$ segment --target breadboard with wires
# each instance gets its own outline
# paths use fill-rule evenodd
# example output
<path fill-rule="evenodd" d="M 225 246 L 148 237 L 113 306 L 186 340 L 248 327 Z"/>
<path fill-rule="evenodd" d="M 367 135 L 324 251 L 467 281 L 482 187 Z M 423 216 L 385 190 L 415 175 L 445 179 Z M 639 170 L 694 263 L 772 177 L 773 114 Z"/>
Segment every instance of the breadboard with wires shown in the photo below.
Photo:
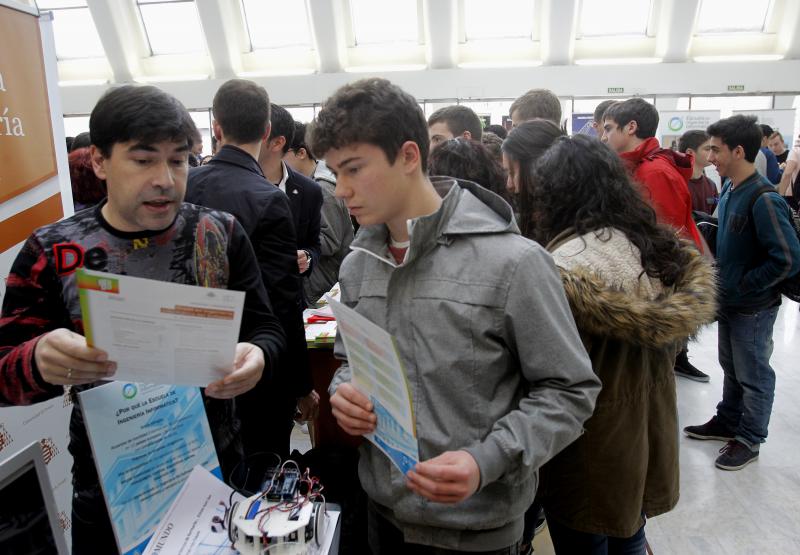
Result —
<path fill-rule="evenodd" d="M 243 555 L 309 555 L 317 552 L 324 533 L 326 507 L 321 485 L 318 479 L 309 475 L 308 469 L 302 474 L 294 461 L 288 461 L 281 466 L 270 471 L 267 475 L 263 491 L 233 505 L 228 512 L 227 528 L 233 547 Z"/>

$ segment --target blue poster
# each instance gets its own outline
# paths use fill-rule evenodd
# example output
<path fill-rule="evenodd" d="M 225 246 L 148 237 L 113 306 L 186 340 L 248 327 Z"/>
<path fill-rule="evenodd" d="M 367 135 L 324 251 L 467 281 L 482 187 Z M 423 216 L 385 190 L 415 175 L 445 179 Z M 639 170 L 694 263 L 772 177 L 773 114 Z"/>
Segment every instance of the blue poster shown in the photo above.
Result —
<path fill-rule="evenodd" d="M 120 552 L 124 555 L 135 555 L 143 552 L 149 539 L 194 467 L 199 465 L 221 477 L 214 445 L 199 388 L 195 387 L 116 382 L 109 383 L 80 393 L 81 404 L 98 472 Z"/>
<path fill-rule="evenodd" d="M 596 130 L 592 127 L 593 117 L 593 113 L 572 113 L 572 126 L 571 130 L 573 135 L 578 134 L 584 134 L 592 136 L 597 136 Z"/>

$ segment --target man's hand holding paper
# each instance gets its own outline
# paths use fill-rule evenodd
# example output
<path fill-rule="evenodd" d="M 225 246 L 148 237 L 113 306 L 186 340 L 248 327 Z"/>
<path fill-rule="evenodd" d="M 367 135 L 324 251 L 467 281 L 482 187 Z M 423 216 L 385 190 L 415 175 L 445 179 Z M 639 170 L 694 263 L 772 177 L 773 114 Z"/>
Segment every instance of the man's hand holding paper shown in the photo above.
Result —
<path fill-rule="evenodd" d="M 116 369 L 116 363 L 108 360 L 108 356 L 105 351 L 88 346 L 83 336 L 64 328 L 59 328 L 43 335 L 36 345 L 34 353 L 35 362 L 42 377 L 46 382 L 57 385 L 76 385 L 109 379 L 114 373 Z"/>
<path fill-rule="evenodd" d="M 349 383 L 343 383 L 337 389 L 335 393 L 330 399 L 333 414 L 341 428 L 349 434 L 354 436 L 367 434 L 375 432 L 377 420 L 373 405 L 365 395 Z"/>
<path fill-rule="evenodd" d="M 206 387 L 205 394 L 210 397 L 221 399 L 229 399 L 241 394 L 255 387 L 262 375 L 265 364 L 264 352 L 260 348 L 250 343 L 238 343 L 236 347 L 236 354 L 232 372 L 223 379 L 213 382 Z"/>

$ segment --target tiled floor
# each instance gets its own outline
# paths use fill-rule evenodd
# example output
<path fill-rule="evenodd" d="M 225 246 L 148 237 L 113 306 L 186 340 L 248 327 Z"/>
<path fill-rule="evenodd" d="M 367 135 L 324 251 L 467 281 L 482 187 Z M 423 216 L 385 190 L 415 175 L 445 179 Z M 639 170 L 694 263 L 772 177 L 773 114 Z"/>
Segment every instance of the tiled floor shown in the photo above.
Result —
<path fill-rule="evenodd" d="M 645 532 L 656 555 L 756 555 L 800 554 L 800 315 L 797 304 L 785 299 L 774 328 L 774 351 L 771 361 L 777 375 L 776 395 L 767 443 L 762 446 L 759 460 L 738 472 L 726 472 L 714 468 L 714 460 L 723 442 L 691 440 L 681 435 L 681 500 L 672 512 L 649 520 Z M 680 426 L 704 423 L 712 415 L 721 395 L 722 371 L 717 361 L 716 325 L 705 329 L 689 349 L 690 359 L 694 365 L 711 375 L 711 383 L 703 384 L 681 378 L 677 380 Z M 539 535 L 534 543 L 537 555 L 550 555 L 554 552 L 546 531 Z M 292 440 L 307 449 L 308 436 L 296 429 Z"/>

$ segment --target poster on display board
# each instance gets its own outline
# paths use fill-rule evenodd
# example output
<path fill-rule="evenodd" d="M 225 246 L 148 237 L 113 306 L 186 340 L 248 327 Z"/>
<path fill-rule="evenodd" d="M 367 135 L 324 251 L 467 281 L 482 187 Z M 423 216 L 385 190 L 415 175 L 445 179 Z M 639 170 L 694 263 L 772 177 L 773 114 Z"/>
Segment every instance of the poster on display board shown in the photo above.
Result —
<path fill-rule="evenodd" d="M 571 135 L 579 134 L 583 134 L 591 136 L 597 136 L 597 132 L 592 125 L 594 118 L 593 113 L 573 113 L 571 120 Z"/>
<path fill-rule="evenodd" d="M 14 52 L 13 56 L 0 55 L 0 302 L 5 293 L 5 282 L 12 264 L 23 242 L 35 228 L 51 223 L 73 212 L 60 97 L 58 91 L 58 76 L 51 17 L 49 13 L 38 17 L 36 8 L 11 0 L 0 0 L 0 53 Z M 70 544 L 72 491 L 71 476 L 72 458 L 68 451 L 68 426 L 73 406 L 71 396 L 66 392 L 50 400 L 27 406 L 0 408 L 0 464 L 31 442 L 38 442 L 41 447 L 57 507 L 59 521 L 68 545 Z"/>
<path fill-rule="evenodd" d="M 677 151 L 679 138 L 687 131 L 694 130 L 703 130 L 720 119 L 720 110 L 710 110 L 708 111 L 665 111 L 659 112 L 659 124 L 657 132 L 657 136 L 663 148 L 671 148 Z"/>
<path fill-rule="evenodd" d="M 752 115 L 758 117 L 758 124 L 766 124 L 773 128 L 773 130 L 781 133 L 787 148 L 791 148 L 797 135 L 795 128 L 796 109 L 779 109 L 777 110 L 733 110 L 734 114 Z"/>

